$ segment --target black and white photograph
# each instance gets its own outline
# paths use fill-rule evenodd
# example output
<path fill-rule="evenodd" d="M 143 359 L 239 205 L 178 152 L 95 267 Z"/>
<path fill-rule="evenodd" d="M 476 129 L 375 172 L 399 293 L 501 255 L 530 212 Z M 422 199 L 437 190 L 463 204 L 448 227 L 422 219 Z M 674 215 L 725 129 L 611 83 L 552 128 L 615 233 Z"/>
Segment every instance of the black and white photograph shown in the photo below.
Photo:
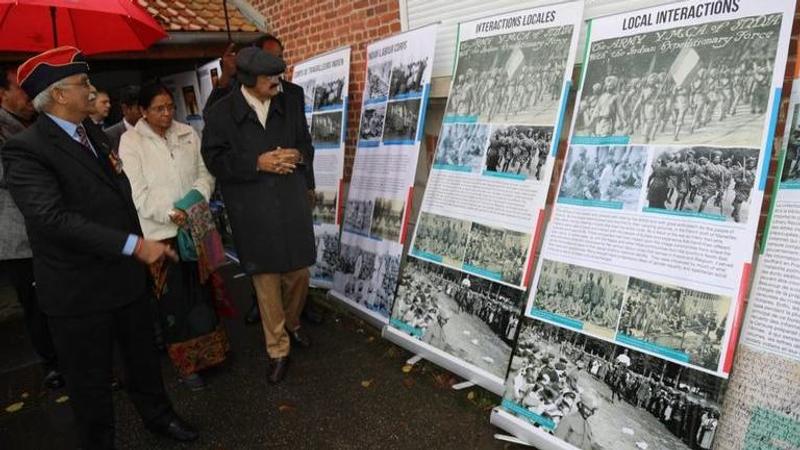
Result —
<path fill-rule="evenodd" d="M 550 150 L 553 128 L 549 127 L 540 127 L 515 125 L 493 127 L 486 154 L 485 165 L 485 170 L 490 173 L 500 173 L 526 179 L 533 179 L 540 181 L 545 174 L 544 169 Z"/>
<path fill-rule="evenodd" d="M 371 223 L 370 236 L 392 241 L 399 241 L 402 224 L 402 220 L 405 207 L 405 203 L 403 199 L 398 199 L 377 197 L 374 202 Z"/>
<path fill-rule="evenodd" d="M 485 152 L 487 139 L 489 132 L 489 126 L 484 124 L 463 124 L 444 124 L 442 128 L 434 160 L 434 168 L 446 168 L 467 169 L 471 172 L 479 173 Z"/>
<path fill-rule="evenodd" d="M 583 329 L 590 334 L 613 338 L 617 326 L 628 281 L 627 276 L 550 260 L 543 260 L 533 302 L 533 308 L 583 322 Z"/>
<path fill-rule="evenodd" d="M 592 146 L 572 145 L 568 153 L 559 193 L 560 198 L 582 200 L 597 202 L 619 202 L 624 210 L 639 210 L 640 197 L 648 156 L 646 146 Z"/>
<path fill-rule="evenodd" d="M 374 203 L 372 199 L 365 200 L 348 198 L 345 207 L 343 223 L 343 230 L 363 235 L 368 235 L 370 229 Z"/>
<path fill-rule="evenodd" d="M 393 310 L 392 317 L 422 331 L 421 340 L 458 358 L 501 378 L 505 375 L 519 321 L 524 292 L 455 270 L 410 257 L 404 267 Z"/>
<path fill-rule="evenodd" d="M 460 43 L 457 65 L 445 116 L 478 116 L 478 122 L 554 124 L 557 115 L 564 82 L 565 67 L 572 37 L 572 25 L 472 39 Z"/>
<path fill-rule="evenodd" d="M 369 65 L 367 69 L 367 75 L 366 84 L 364 92 L 366 102 L 387 97 L 389 92 L 389 84 L 391 72 L 392 62 L 393 61 L 389 60 L 381 63 L 373 64 Z"/>
<path fill-rule="evenodd" d="M 323 190 L 314 190 L 315 201 L 315 205 L 312 212 L 314 223 L 321 223 L 334 224 L 336 221 L 336 215 L 337 191 Z"/>
<path fill-rule="evenodd" d="M 781 13 L 707 23 L 703 27 L 702 39 L 698 39 L 696 25 L 664 31 L 636 34 L 636 45 L 630 36 L 592 42 L 590 55 L 576 117 L 575 135 L 604 136 L 630 136 L 631 143 L 686 144 L 709 144 L 756 147 L 761 145 L 771 91 L 774 61 L 782 18 Z M 748 33 L 741 33 L 742 24 L 747 24 Z"/>
<path fill-rule="evenodd" d="M 424 77 L 425 71 L 428 65 L 428 57 L 418 60 L 406 63 L 397 63 L 392 67 L 391 74 L 389 94 L 389 98 L 405 97 L 410 96 L 417 96 L 422 94 L 424 87 Z"/>
<path fill-rule="evenodd" d="M 620 320 L 619 333 L 688 355 L 690 364 L 712 370 L 717 370 L 722 348 L 722 341 L 726 331 L 727 316 L 730 308 L 730 297 L 707 293 L 630 277 Z"/>
<path fill-rule="evenodd" d="M 366 105 L 362 113 L 360 126 L 359 137 L 360 141 L 370 141 L 379 142 L 383 134 L 384 121 L 386 112 L 386 104 L 380 103 L 381 104 Z"/>
<path fill-rule="evenodd" d="M 759 150 L 754 148 L 725 148 L 696 146 L 688 148 L 675 147 L 657 148 L 654 152 L 653 161 L 646 183 L 646 206 L 653 209 L 673 211 L 683 215 L 691 214 L 716 216 L 727 221 L 747 223 L 750 213 L 750 204 L 756 184 L 756 172 Z"/>
<path fill-rule="evenodd" d="M 479 271 L 490 277 L 515 285 L 521 285 L 530 239 L 530 234 L 505 229 L 497 228 L 473 222 L 470 230 L 469 237 L 464 259 L 465 270 Z"/>
<path fill-rule="evenodd" d="M 463 261 L 469 235 L 471 222 L 464 220 L 434 214 L 426 212 L 421 212 L 417 221 L 415 238 L 413 244 L 413 250 L 435 255 L 442 258 L 444 263 L 450 265 L 460 266 Z"/>
<path fill-rule="evenodd" d="M 386 317 L 390 315 L 399 274 L 400 262 L 400 252 L 394 253 L 387 248 L 372 251 L 364 249 L 359 246 L 341 242 L 338 269 L 334 277 L 334 286 L 337 291 L 342 293 L 348 298 Z"/>
<path fill-rule="evenodd" d="M 508 401 L 530 413 L 527 419 L 542 430 L 583 449 L 624 450 L 707 450 L 712 448 L 720 415 L 721 402 L 727 387 L 726 380 L 602 340 L 532 319 L 523 319 L 506 382 L 504 402 Z"/>
<path fill-rule="evenodd" d="M 323 113 L 315 113 L 312 118 L 312 127 L 311 125 L 312 141 L 314 146 L 331 147 L 338 147 L 341 143 L 342 121 L 342 111 L 335 111 Z"/>
<path fill-rule="evenodd" d="M 337 264 L 339 256 L 339 237 L 338 226 L 324 226 L 315 231 L 316 251 L 316 260 L 314 265 L 309 268 L 312 279 L 324 280 L 332 282 L 334 274 L 337 268 Z"/>
<path fill-rule="evenodd" d="M 343 78 L 337 78 L 332 80 L 316 83 L 314 91 L 314 111 L 332 108 L 333 107 L 341 107 L 344 102 L 343 95 L 345 83 Z"/>
<path fill-rule="evenodd" d="M 300 86 L 303 90 L 304 94 L 304 104 L 307 112 L 310 112 L 315 104 L 314 99 L 315 94 L 316 78 L 309 78 L 295 83 Z"/>
<path fill-rule="evenodd" d="M 415 143 L 421 103 L 421 99 L 408 99 L 410 100 L 397 101 L 388 103 L 384 127 L 383 140 L 384 143 L 392 143 L 396 142 L 409 143 Z"/>
<path fill-rule="evenodd" d="M 781 183 L 789 183 L 800 184 L 800 104 L 795 104 L 792 116 L 791 126 L 787 137 L 786 152 L 781 175 Z"/>

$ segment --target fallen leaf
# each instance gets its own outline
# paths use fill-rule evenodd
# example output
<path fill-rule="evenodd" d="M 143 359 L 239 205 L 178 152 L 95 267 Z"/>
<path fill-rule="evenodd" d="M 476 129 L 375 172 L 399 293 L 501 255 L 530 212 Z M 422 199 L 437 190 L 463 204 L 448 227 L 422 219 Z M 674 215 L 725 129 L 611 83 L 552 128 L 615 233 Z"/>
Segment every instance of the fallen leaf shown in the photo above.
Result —
<path fill-rule="evenodd" d="M 9 413 L 13 413 L 18 411 L 21 410 L 24 405 L 24 402 L 17 402 L 12 404 L 5 408 L 5 411 Z"/>
<path fill-rule="evenodd" d="M 412 371 L 413 367 L 413 365 L 407 364 L 402 367 L 402 372 L 405 373 L 409 373 Z"/>
<path fill-rule="evenodd" d="M 26 399 L 30 396 L 29 395 L 27 392 L 23 392 L 21 395 L 21 398 Z"/>
<path fill-rule="evenodd" d="M 467 395 L 468 400 L 473 400 L 475 397 L 475 393 L 474 391 L 470 391 Z"/>
<path fill-rule="evenodd" d="M 404 378 L 402 381 L 403 385 L 407 388 L 410 388 L 414 386 L 415 382 L 415 380 L 414 379 L 409 377 L 410 378 Z"/>
<path fill-rule="evenodd" d="M 65 395 L 63 396 L 61 396 L 55 400 L 57 404 L 58 403 L 63 403 L 69 400 L 69 397 Z"/>
<path fill-rule="evenodd" d="M 282 404 L 281 406 L 280 404 L 278 408 L 280 412 L 282 412 L 291 411 L 295 409 L 295 407 L 291 405 L 286 404 Z"/>
<path fill-rule="evenodd" d="M 369 380 L 365 380 L 361 382 L 362 387 L 367 388 L 371 385 L 372 381 L 371 379 Z"/>
<path fill-rule="evenodd" d="M 375 338 L 374 336 L 370 336 L 367 340 L 367 342 L 372 342 L 376 339 Z"/>

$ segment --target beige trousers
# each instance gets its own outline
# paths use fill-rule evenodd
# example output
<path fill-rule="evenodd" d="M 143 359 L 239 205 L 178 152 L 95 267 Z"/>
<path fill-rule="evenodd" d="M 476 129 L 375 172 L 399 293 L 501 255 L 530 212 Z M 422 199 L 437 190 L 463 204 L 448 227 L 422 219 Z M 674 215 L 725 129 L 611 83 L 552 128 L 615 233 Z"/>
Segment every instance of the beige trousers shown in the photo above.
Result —
<path fill-rule="evenodd" d="M 266 343 L 267 353 L 272 358 L 286 357 L 290 351 L 290 340 L 287 330 L 297 330 L 300 326 L 300 315 L 304 306 L 308 291 L 310 274 L 308 268 L 304 268 L 291 272 L 281 273 L 258 274 L 251 276 L 258 301 Z"/>

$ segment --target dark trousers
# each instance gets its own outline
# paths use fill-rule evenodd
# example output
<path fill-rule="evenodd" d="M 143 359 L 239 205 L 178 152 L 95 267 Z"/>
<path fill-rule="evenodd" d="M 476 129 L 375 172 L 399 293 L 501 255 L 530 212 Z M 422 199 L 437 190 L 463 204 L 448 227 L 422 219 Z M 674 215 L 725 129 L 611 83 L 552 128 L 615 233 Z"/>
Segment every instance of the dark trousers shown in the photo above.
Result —
<path fill-rule="evenodd" d="M 86 449 L 105 449 L 114 447 L 114 416 L 111 386 L 113 349 L 117 343 L 126 374 L 126 389 L 130 398 L 147 427 L 160 427 L 169 422 L 173 416 L 171 405 L 164 388 L 159 358 L 153 346 L 153 326 L 151 310 L 145 296 L 131 304 L 111 311 L 79 316 L 68 316 L 48 317 L 59 360 L 60 367 L 65 377 L 71 405 L 75 415 L 81 446 Z"/>
<path fill-rule="evenodd" d="M 56 354 L 46 316 L 40 311 L 35 290 L 32 258 L 2 261 L 2 266 L 7 271 L 20 303 L 23 309 L 27 330 L 34 349 L 41 358 L 46 372 L 56 369 Z"/>

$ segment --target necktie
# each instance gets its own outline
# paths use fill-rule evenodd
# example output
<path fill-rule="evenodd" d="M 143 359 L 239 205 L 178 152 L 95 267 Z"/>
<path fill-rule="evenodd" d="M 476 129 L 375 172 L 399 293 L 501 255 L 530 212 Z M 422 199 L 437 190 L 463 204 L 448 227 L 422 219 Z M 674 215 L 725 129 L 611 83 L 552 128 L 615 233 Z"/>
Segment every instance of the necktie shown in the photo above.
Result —
<path fill-rule="evenodd" d="M 91 145 L 85 130 L 84 126 L 82 125 L 78 125 L 75 132 L 81 144 L 95 157 L 97 156 Z"/>

